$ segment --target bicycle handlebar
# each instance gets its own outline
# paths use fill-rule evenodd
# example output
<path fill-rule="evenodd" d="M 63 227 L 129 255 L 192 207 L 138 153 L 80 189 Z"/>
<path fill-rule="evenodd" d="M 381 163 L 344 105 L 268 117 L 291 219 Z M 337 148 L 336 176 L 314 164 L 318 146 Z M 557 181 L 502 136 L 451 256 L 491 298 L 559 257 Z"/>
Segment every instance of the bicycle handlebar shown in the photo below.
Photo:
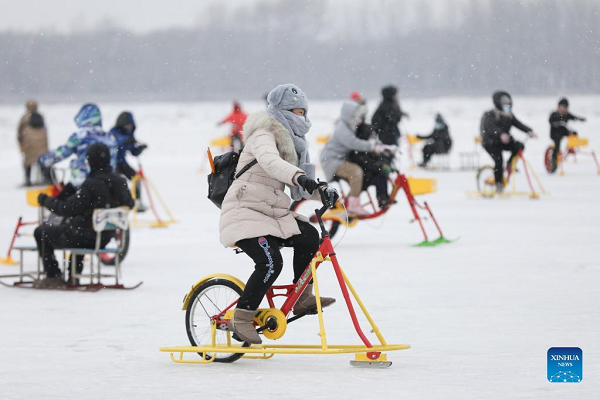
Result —
<path fill-rule="evenodd" d="M 318 181 L 319 184 L 318 189 L 323 205 L 330 209 L 334 208 L 340 196 L 339 195 L 336 189 L 328 186 L 327 182 Z"/>
<path fill-rule="evenodd" d="M 329 237 L 329 232 L 325 228 L 322 218 L 323 214 L 329 209 L 334 208 L 340 196 L 336 189 L 328 186 L 327 182 L 318 181 L 319 185 L 317 189 L 318 189 L 323 205 L 320 209 L 316 209 L 315 212 L 319 225 L 321 229 L 321 233 L 322 237 Z"/>

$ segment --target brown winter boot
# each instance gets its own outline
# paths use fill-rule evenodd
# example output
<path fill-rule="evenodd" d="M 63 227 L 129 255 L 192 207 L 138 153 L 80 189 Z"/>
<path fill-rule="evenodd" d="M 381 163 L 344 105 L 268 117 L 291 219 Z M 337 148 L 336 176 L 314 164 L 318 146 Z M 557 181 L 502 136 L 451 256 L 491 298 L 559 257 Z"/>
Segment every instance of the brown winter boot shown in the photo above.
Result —
<path fill-rule="evenodd" d="M 313 293 L 313 284 L 309 284 L 301 295 L 296 303 L 293 308 L 293 312 L 296 316 L 305 312 L 317 309 L 316 298 Z M 320 297 L 321 305 L 322 308 L 328 307 L 336 302 L 335 298 Z"/>
<path fill-rule="evenodd" d="M 253 344 L 261 344 L 262 341 L 253 323 L 253 319 L 257 312 L 256 310 L 250 310 L 238 309 L 236 308 L 234 312 L 234 317 L 229 322 L 229 330 L 237 335 L 240 340 Z"/>

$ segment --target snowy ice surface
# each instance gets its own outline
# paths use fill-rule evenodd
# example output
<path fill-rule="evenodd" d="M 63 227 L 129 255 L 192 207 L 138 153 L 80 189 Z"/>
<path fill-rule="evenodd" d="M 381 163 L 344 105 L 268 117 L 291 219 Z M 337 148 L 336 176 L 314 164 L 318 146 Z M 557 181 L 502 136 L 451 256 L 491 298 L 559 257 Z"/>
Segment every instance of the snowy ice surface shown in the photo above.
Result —
<path fill-rule="evenodd" d="M 134 229 L 131 248 L 123 267 L 124 282 L 133 284 L 143 279 L 144 285 L 135 291 L 103 291 L 96 293 L 54 292 L 0 288 L 0 399 L 198 398 L 202 396 L 233 398 L 400 398 L 433 399 L 596 398 L 600 392 L 600 266 L 598 240 L 600 180 L 589 158 L 567 163 L 565 177 L 543 173 L 542 156 L 549 141 L 547 117 L 558 99 L 551 97 L 515 97 L 515 113 L 539 133 L 541 139 L 528 141 L 526 153 L 549 193 L 538 200 L 519 198 L 486 200 L 465 195 L 475 187 L 475 172 L 411 172 L 413 176 L 437 178 L 439 191 L 427 197 L 448 238 L 461 238 L 455 243 L 434 248 L 414 248 L 409 245 L 422 240 L 404 199 L 382 219 L 361 223 L 349 231 L 337 248 L 339 259 L 389 343 L 410 343 L 412 349 L 388 354 L 394 365 L 386 370 L 355 369 L 347 364 L 351 356 L 307 356 L 279 355 L 270 360 L 244 360 L 224 365 L 177 365 L 157 349 L 162 346 L 187 344 L 181 300 L 192 284 L 205 275 L 221 271 L 246 279 L 252 270 L 250 259 L 221 247 L 218 240 L 218 211 L 206 198 L 206 175 L 198 171 L 208 139 L 227 132 L 214 124 L 230 110 L 229 103 L 178 103 L 100 104 L 108 129 L 123 108 L 133 111 L 138 122 L 138 139 L 150 144 L 142 158 L 147 175 L 153 180 L 180 222 L 165 229 Z M 0 249 L 3 253 L 19 215 L 35 220 L 36 210 L 26 206 L 14 130 L 23 107 L 4 105 L 0 107 Z M 458 151 L 472 150 L 481 114 L 492 103 L 486 98 L 441 98 L 402 102 L 412 117 L 402 125 L 406 132 L 429 132 L 436 110 L 447 116 L 454 139 L 453 166 L 458 166 Z M 578 384 L 552 384 L 546 380 L 546 351 L 552 346 L 575 346 L 583 348 L 583 381 Z M 588 117 L 588 122 L 574 127 L 600 151 L 600 96 L 571 96 L 572 112 Z M 53 147 L 63 142 L 74 129 L 72 118 L 79 106 L 75 104 L 42 104 Z M 359 343 L 341 301 L 324 313 L 330 343 Z M 331 132 L 340 102 L 311 102 L 312 136 Z M 317 319 L 311 317 L 292 324 L 282 343 L 319 343 Z M 341 298 L 330 269 L 322 268 L 321 281 L 323 293 Z M 278 282 L 291 280 L 290 251 L 285 251 L 286 266 Z M 0 273 L 12 273 L 17 267 L 0 266 Z M 249 111 L 260 110 L 262 103 L 246 104 Z M 26 264 L 33 265 L 34 259 L 30 254 Z"/>

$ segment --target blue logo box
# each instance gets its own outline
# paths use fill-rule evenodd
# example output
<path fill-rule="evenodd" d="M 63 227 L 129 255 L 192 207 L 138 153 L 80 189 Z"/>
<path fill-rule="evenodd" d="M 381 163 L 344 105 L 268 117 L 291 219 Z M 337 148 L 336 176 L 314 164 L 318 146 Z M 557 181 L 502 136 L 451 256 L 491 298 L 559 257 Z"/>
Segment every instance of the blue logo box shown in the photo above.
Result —
<path fill-rule="evenodd" d="M 577 383 L 582 381 L 583 377 L 583 363 L 582 350 L 577 347 L 551 347 L 547 353 L 547 378 L 549 382 L 556 383 Z"/>

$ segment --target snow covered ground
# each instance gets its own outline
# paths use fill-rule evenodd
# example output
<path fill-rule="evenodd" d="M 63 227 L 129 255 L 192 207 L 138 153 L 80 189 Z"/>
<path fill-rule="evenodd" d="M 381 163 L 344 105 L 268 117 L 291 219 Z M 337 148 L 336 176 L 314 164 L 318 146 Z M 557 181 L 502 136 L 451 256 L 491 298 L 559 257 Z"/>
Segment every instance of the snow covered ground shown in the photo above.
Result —
<path fill-rule="evenodd" d="M 187 344 L 181 300 L 192 284 L 209 273 L 224 272 L 246 279 L 253 267 L 249 259 L 221 247 L 218 240 L 218 211 L 206 198 L 206 175 L 198 171 L 208 139 L 227 132 L 214 124 L 231 110 L 228 103 L 180 103 L 100 104 L 108 129 L 122 109 L 131 109 L 138 120 L 138 139 L 150 144 L 142 162 L 149 177 L 155 182 L 180 223 L 165 229 L 135 229 L 123 271 L 125 283 L 145 282 L 137 291 L 103 291 L 96 293 L 54 292 L 0 288 L 0 399 L 191 398 L 201 396 L 223 396 L 229 398 L 410 398 L 427 399 L 597 398 L 600 391 L 600 264 L 598 246 L 600 180 L 590 159 L 567 163 L 565 177 L 543 173 L 543 151 L 549 142 L 547 117 L 558 99 L 515 97 L 515 113 L 542 137 L 527 143 L 527 155 L 549 193 L 537 201 L 521 198 L 487 200 L 467 197 L 466 192 L 475 188 L 475 172 L 413 172 L 414 176 L 437 178 L 438 192 L 427 197 L 448 237 L 461 239 L 455 243 L 434 248 L 414 248 L 409 245 L 421 241 L 417 225 L 409 224 L 410 212 L 403 198 L 383 219 L 362 223 L 347 232 L 337 249 L 339 259 L 389 343 L 410 343 L 412 349 L 388 354 L 395 365 L 385 370 L 355 369 L 348 365 L 349 356 L 277 356 L 268 361 L 242 360 L 230 365 L 177 365 L 157 349 L 162 346 Z M 35 220 L 36 210 L 26 206 L 14 130 L 23 108 L 5 105 L 0 107 L 0 249 L 3 253 L 19 214 Z M 412 118 L 402 125 L 406 132 L 426 132 L 432 129 L 434 112 L 441 111 L 448 119 L 455 142 L 452 164 L 457 167 L 459 151 L 472 150 L 481 113 L 492 106 L 487 98 L 441 98 L 402 102 Z M 549 347 L 574 346 L 583 348 L 584 380 L 578 384 L 550 384 L 546 378 L 546 353 Z M 589 117 L 587 123 L 575 126 L 582 136 L 591 138 L 591 145 L 600 151 L 600 96 L 571 96 L 572 112 Z M 74 129 L 72 118 L 78 109 L 76 104 L 42 104 L 53 147 L 63 142 Z M 333 343 L 359 342 L 341 302 L 325 312 L 328 339 Z M 313 121 L 312 137 L 331 132 L 341 102 L 312 102 L 309 115 Z M 291 325 L 282 343 L 319 343 L 317 318 L 306 318 Z M 325 294 L 340 297 L 332 272 L 323 267 L 320 281 Z M 292 279 L 289 251 L 280 283 Z M 250 112 L 262 108 L 262 103 L 245 104 Z M 14 272 L 16 267 L 0 266 L 0 274 Z"/>

